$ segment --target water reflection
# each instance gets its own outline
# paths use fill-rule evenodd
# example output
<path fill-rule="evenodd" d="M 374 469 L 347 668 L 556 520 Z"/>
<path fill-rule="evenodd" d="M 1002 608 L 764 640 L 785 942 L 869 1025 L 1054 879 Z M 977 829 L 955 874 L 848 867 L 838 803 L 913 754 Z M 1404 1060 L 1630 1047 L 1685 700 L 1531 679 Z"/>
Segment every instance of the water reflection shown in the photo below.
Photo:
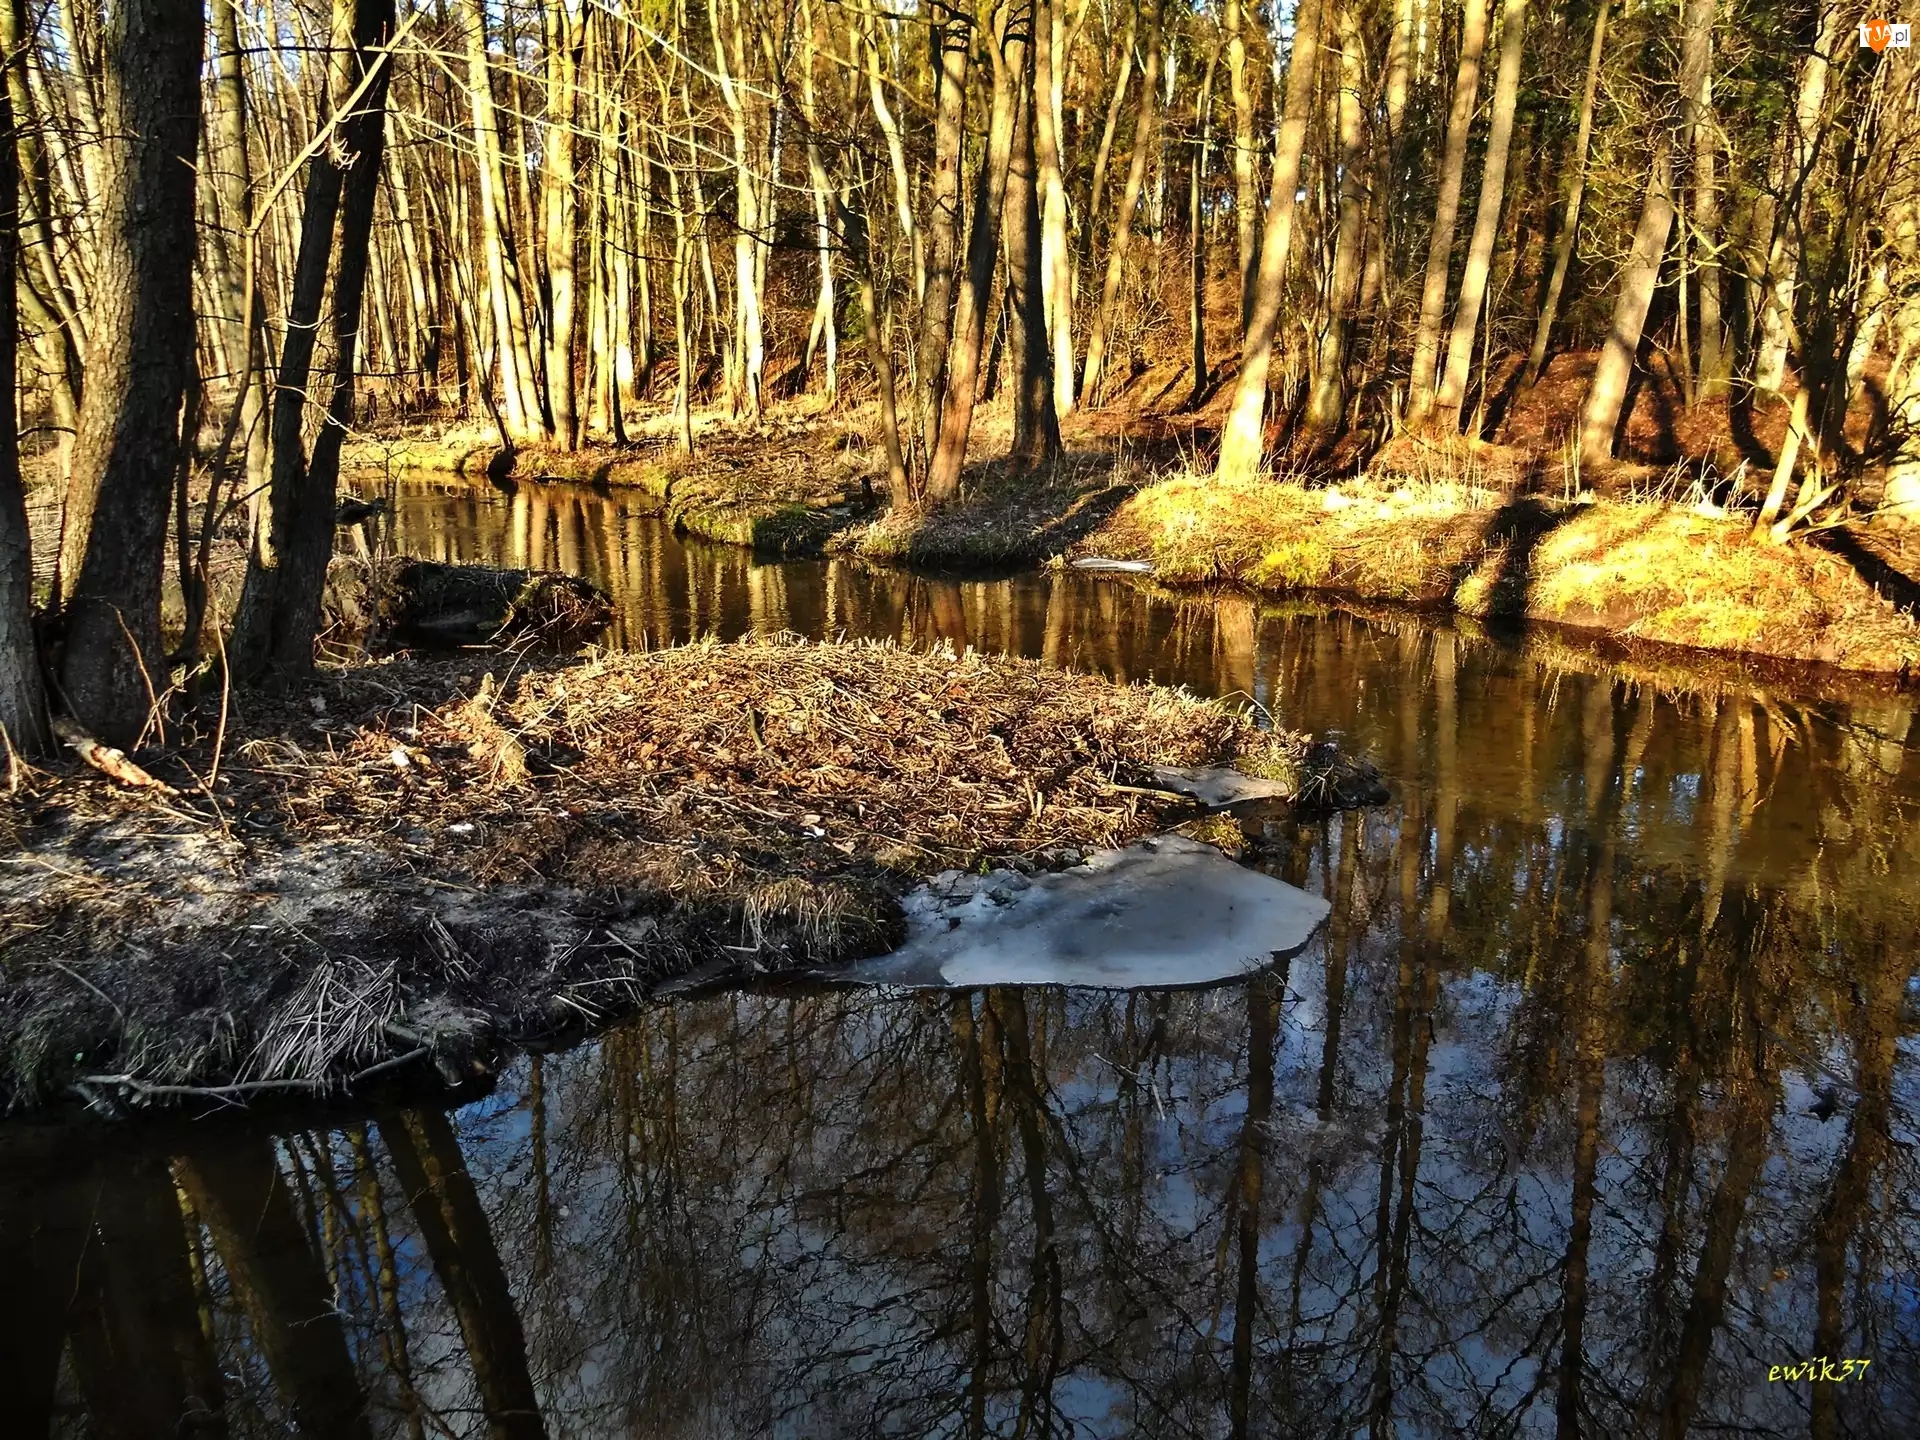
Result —
<path fill-rule="evenodd" d="M 1920 1407 L 1920 1233 L 1915 1194 L 1916 740 L 1893 704 L 1798 703 L 1753 691 L 1660 692 L 1409 623 L 1170 604 L 1068 576 L 948 586 L 834 566 L 751 567 L 735 553 L 684 550 L 646 521 L 640 590 L 621 588 L 627 641 L 747 627 L 946 637 L 1259 698 L 1286 724 L 1343 731 L 1397 781 L 1394 805 L 1275 833 L 1277 873 L 1333 901 L 1324 934 L 1260 985 L 1199 993 L 990 989 L 970 995 L 736 994 L 656 1005 L 591 1047 L 522 1061 L 487 1099 L 460 1110 L 373 1114 L 276 1135 L 206 1126 L 171 1136 L 0 1140 L 0 1263 L 15 1292 L 0 1318 L 0 1381 L 22 1434 L 715 1435 L 1675 1436 L 1714 1433 L 1909 1436 Z M 1852 1382 L 1769 1381 L 1769 1367 L 1821 1356 L 1872 1360 Z M 584 569 L 618 513 L 576 523 Z M 509 529 L 441 527 L 453 548 Z M 526 545 L 566 529 L 528 514 Z"/>

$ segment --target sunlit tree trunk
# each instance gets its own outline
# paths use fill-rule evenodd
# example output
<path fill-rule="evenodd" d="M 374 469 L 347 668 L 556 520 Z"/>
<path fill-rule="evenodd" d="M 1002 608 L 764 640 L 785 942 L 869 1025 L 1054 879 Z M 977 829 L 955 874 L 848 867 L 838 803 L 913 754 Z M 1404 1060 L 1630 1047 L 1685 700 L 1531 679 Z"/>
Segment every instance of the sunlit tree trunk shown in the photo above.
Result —
<path fill-rule="evenodd" d="M 1579 442 L 1582 459 L 1593 464 L 1610 459 L 1631 372 L 1657 282 L 1673 220 L 1668 140 L 1664 130 L 1656 133 L 1648 183 L 1631 250 L 1621 275 L 1611 324 L 1582 411 Z"/>
<path fill-rule="evenodd" d="M 1506 0 L 1502 7 L 1500 54 L 1475 227 L 1470 243 L 1444 369 L 1434 401 L 1434 420 L 1450 433 L 1459 432 L 1461 411 L 1468 385 L 1480 312 L 1484 303 L 1506 187 L 1506 171 L 1519 90 L 1527 0 Z"/>
<path fill-rule="evenodd" d="M 1189 171 L 1189 200 L 1187 222 L 1189 249 L 1189 322 L 1192 381 L 1189 404 L 1198 406 L 1204 395 L 1209 375 L 1206 341 L 1206 302 L 1207 256 L 1204 208 L 1204 193 L 1212 134 L 1211 121 L 1213 81 L 1219 55 L 1217 49 L 1211 53 L 1196 99 L 1195 136 Z"/>
<path fill-rule="evenodd" d="M 1254 306 L 1242 345 L 1241 368 L 1222 438 L 1217 476 L 1231 480 L 1251 479 L 1259 470 L 1264 452 L 1264 415 L 1273 348 L 1281 314 L 1303 150 L 1312 114 L 1322 12 L 1320 0 L 1303 0 L 1296 13 L 1293 49 L 1288 68 L 1283 116 L 1276 144 L 1271 193 L 1261 245 Z"/>
<path fill-rule="evenodd" d="M 1813 49 L 1801 60 L 1792 126 L 1781 135 L 1772 182 L 1771 232 L 1753 367 L 1754 384 L 1761 390 L 1777 394 L 1784 387 L 1786 359 L 1793 327 L 1794 298 L 1806 236 L 1807 213 L 1830 75 L 1842 43 L 1852 43 L 1852 32 L 1836 0 L 1820 0 L 1819 22 Z"/>
<path fill-rule="evenodd" d="M 550 302 L 550 327 L 547 339 L 546 369 L 554 438 L 562 448 L 572 449 L 580 442 L 574 359 L 579 337 L 576 292 L 577 225 L 577 187 L 575 133 L 579 120 L 579 69 L 586 17 L 570 15 L 566 0 L 543 0 L 542 13 L 545 30 L 547 111 L 541 184 L 547 284 Z"/>
<path fill-rule="evenodd" d="M 1041 255 L 1046 321 L 1050 343 L 1054 410 L 1058 419 L 1070 414 L 1075 404 L 1072 275 L 1072 252 L 1067 230 L 1068 210 L 1062 140 L 1064 80 L 1070 58 L 1065 47 L 1064 0 L 1039 0 L 1034 35 L 1036 112 L 1034 125 L 1042 221 Z"/>
<path fill-rule="evenodd" d="M 0 394 L 10 412 L 0 419 L 0 766 L 12 771 L 7 747 L 32 757 L 44 752 L 48 743 L 45 703 L 31 613 L 32 597 L 31 537 L 21 474 L 16 417 L 16 366 L 19 329 L 15 285 L 0 285 Z M 13 276 L 18 268 L 20 248 L 19 171 L 12 107 L 8 93 L 0 89 L 0 276 Z M 0 783 L 12 784 L 11 772 Z"/>
<path fill-rule="evenodd" d="M 945 4 L 937 36 L 939 63 L 935 112 L 933 171 L 928 186 L 926 275 L 922 287 L 917 373 L 920 414 L 918 429 L 929 456 L 938 444 L 953 319 L 954 274 L 957 262 L 966 94 L 973 35 L 972 16 Z"/>
<path fill-rule="evenodd" d="M 97 234 L 86 377 L 62 532 L 60 568 L 67 636 L 60 686 L 76 721 L 110 744 L 129 745 L 141 734 L 167 678 L 160 634 L 160 589 L 168 508 L 181 455 L 182 403 L 195 362 L 190 258 L 194 252 L 194 168 L 200 115 L 198 80 L 203 26 L 199 0 L 126 0 L 109 15 L 102 38 L 101 216 Z"/>
<path fill-rule="evenodd" d="M 989 318 L 993 273 L 999 249 L 998 225 L 1004 206 L 1013 140 L 1016 92 L 1025 58 L 1031 5 L 1015 17 L 1010 7 L 1022 0 L 1009 0 L 1001 9 L 989 52 L 993 74 L 987 146 L 978 175 L 968 240 L 966 273 L 955 306 L 952 349 L 941 407 L 939 432 L 928 473 L 927 495 L 936 505 L 958 494 L 971 428 Z"/>
<path fill-rule="evenodd" d="M 1318 441 L 1334 435 L 1343 423 L 1346 407 L 1345 365 L 1361 269 L 1366 198 L 1365 152 L 1367 141 L 1364 60 L 1359 20 L 1353 0 L 1333 0 L 1339 7 L 1335 23 L 1340 45 L 1337 113 L 1338 117 L 1339 223 L 1335 239 L 1327 318 L 1315 359 L 1313 381 L 1303 428 Z"/>
<path fill-rule="evenodd" d="M 1245 0 L 1225 0 L 1223 19 L 1227 37 L 1229 82 L 1234 114 L 1233 146 L 1234 206 L 1238 264 L 1241 327 L 1243 332 L 1252 315 L 1260 229 L 1260 198 L 1256 175 L 1256 146 L 1254 136 L 1254 96 L 1248 68 L 1245 35 Z"/>
<path fill-rule="evenodd" d="M 1681 87 L 1683 130 L 1692 162 L 1691 223 L 1684 254 L 1698 294 L 1699 334 L 1698 368 L 1700 397 L 1711 400 L 1725 394 L 1730 377 L 1731 355 L 1723 340 L 1721 269 L 1714 253 L 1719 242 L 1720 221 L 1716 161 L 1720 140 L 1712 97 L 1714 24 L 1717 0 L 1687 0 L 1684 7 Z"/>
<path fill-rule="evenodd" d="M 1060 453 L 1061 441 L 1052 383 L 1051 360 L 1045 317 L 1042 227 L 1036 178 L 1035 113 L 1045 108 L 1045 97 L 1035 84 L 1034 67 L 1028 64 L 1021 78 L 1003 220 L 1007 269 L 1007 298 L 1012 317 L 1011 333 L 1014 341 L 1013 430 L 1010 458 L 1026 467 L 1052 459 Z M 1029 10 L 1034 26 L 1045 25 L 1044 5 L 1036 3 Z M 1032 59 L 1032 46 L 1028 46 L 1024 58 Z"/>
<path fill-rule="evenodd" d="M 1470 133 L 1478 94 L 1490 0 L 1464 0 L 1461 45 L 1440 171 L 1439 190 L 1431 229 L 1409 385 L 1409 417 L 1416 423 L 1424 421 L 1431 407 L 1440 354 L 1440 338 L 1445 315 L 1452 252 Z"/>
<path fill-rule="evenodd" d="M 335 143 L 320 147 L 309 162 L 299 252 L 295 263 L 272 415 L 272 479 L 265 524 L 256 528 L 229 652 L 232 665 L 241 674 L 257 673 L 270 665 L 298 672 L 310 669 L 334 530 L 335 495 L 342 441 L 352 421 L 357 338 L 367 276 L 373 215 L 385 136 L 384 111 L 391 69 L 380 49 L 393 33 L 394 0 L 335 0 L 329 92 L 333 109 L 344 117 Z M 310 394 L 316 373 L 315 359 L 329 287 L 331 291 L 331 382 Z M 308 453 L 305 432 L 308 401 L 323 402 L 322 420 Z"/>

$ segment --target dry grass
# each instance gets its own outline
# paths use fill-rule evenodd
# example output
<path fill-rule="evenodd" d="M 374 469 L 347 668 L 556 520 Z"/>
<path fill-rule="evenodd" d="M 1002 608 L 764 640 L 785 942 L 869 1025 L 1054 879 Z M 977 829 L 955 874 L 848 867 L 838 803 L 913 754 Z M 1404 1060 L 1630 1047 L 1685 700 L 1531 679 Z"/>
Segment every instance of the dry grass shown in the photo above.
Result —
<path fill-rule="evenodd" d="M 1224 484 L 1208 476 L 1179 474 L 1141 490 L 1080 547 L 1088 553 L 1153 560 L 1160 580 L 1173 584 L 1227 581 L 1271 590 L 1315 590 L 1456 609 L 1479 618 L 1543 620 L 1606 631 L 1614 637 L 1825 663 L 1862 671 L 1894 673 L 1920 666 L 1920 626 L 1840 558 L 1807 544 L 1779 546 L 1753 538 L 1743 518 L 1664 503 L 1504 498 L 1473 478 L 1367 479 L 1320 487 L 1276 479 Z"/>
<path fill-rule="evenodd" d="M 126 792 L 89 772 L 47 775 L 0 804 L 0 830 L 15 846 L 0 868 L 0 1109 L 42 1101 L 81 1082 L 97 1095 L 167 1096 L 165 1087 L 224 1084 L 318 1089 L 408 1058 L 450 1061 L 485 1036 L 521 1041 L 607 1020 L 674 974 L 818 966 L 885 949 L 897 931 L 899 897 L 924 875 L 947 869 L 1054 866 L 1070 851 L 1124 842 L 1164 827 L 1178 811 L 1127 786 L 1154 764 L 1233 763 L 1268 775 L 1298 773 L 1306 746 L 1180 691 L 1114 684 L 1021 661 L 870 645 L 774 641 L 562 660 L 483 656 L 371 665 L 338 673 L 293 702 L 239 695 L 216 783 L 207 738 L 140 759 L 180 790 L 173 800 Z"/>

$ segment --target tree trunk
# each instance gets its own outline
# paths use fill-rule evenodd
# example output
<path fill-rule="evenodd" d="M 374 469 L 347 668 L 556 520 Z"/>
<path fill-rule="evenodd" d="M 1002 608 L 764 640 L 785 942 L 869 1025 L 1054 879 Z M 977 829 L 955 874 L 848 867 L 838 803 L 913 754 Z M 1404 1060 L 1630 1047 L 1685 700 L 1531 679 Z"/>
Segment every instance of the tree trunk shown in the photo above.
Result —
<path fill-rule="evenodd" d="M 575 132 L 579 121 L 578 83 L 586 15 L 570 16 L 565 0 L 546 0 L 542 8 L 547 56 L 547 115 L 541 183 L 547 280 L 552 319 L 547 339 L 546 369 L 555 442 L 564 449 L 576 448 L 580 440 L 574 360 L 579 337 L 576 292 L 577 213 Z"/>
<path fill-rule="evenodd" d="M 526 297 L 512 223 L 496 108 L 493 99 L 487 52 L 484 0 L 461 0 L 461 18 L 465 32 L 468 92 L 477 156 L 482 245 L 486 253 L 488 288 L 494 332 L 494 350 L 500 376 L 507 429 L 515 442 L 535 438 L 546 430 L 526 318 Z"/>
<path fill-rule="evenodd" d="M 1556 236 L 1553 265 L 1527 364 L 1526 385 L 1534 385 L 1545 366 L 1548 347 L 1576 245 L 1582 209 L 1601 62 L 1607 32 L 1611 0 L 1600 0 L 1595 19 L 1586 77 L 1578 117 L 1574 149 L 1568 163 L 1568 178 L 1562 210 L 1561 228 Z"/>
<path fill-rule="evenodd" d="M 1235 181 L 1235 213 L 1240 303 L 1240 321 L 1243 334 L 1252 314 L 1258 252 L 1260 199 L 1256 177 L 1256 146 L 1254 138 L 1254 97 L 1248 69 L 1244 27 L 1244 0 L 1225 0 L 1224 10 L 1230 86 L 1234 112 L 1233 166 Z"/>
<path fill-rule="evenodd" d="M 1460 430 L 1460 414 L 1468 384 L 1480 311 L 1484 302 L 1505 192 L 1506 171 L 1520 81 L 1527 0 L 1504 0 L 1501 24 L 1500 58 L 1477 213 L 1448 348 L 1446 363 L 1435 399 L 1435 421 L 1452 434 Z"/>
<path fill-rule="evenodd" d="M 1114 320 L 1138 203 L 1144 187 L 1147 168 L 1156 148 L 1157 107 L 1164 38 L 1161 0 L 1142 0 L 1141 22 L 1146 29 L 1146 47 L 1129 169 L 1115 218 L 1100 301 L 1091 326 L 1080 389 L 1087 404 L 1099 405 L 1109 333 Z"/>
<path fill-rule="evenodd" d="M 1409 418 L 1416 423 L 1424 421 L 1431 407 L 1439 358 L 1440 336 L 1445 314 L 1451 258 L 1470 131 L 1477 98 L 1490 0 L 1464 0 L 1462 42 L 1446 136 L 1434 221 L 1431 230 L 1410 379 Z"/>
<path fill-rule="evenodd" d="M 1189 175 L 1188 233 L 1190 274 L 1189 318 L 1192 382 L 1189 403 L 1196 408 L 1203 400 L 1209 375 L 1205 322 L 1207 255 L 1203 198 L 1211 140 L 1213 80 L 1219 57 L 1217 46 L 1209 58 L 1196 100 L 1195 135 Z"/>
<path fill-rule="evenodd" d="M 915 507 L 904 457 L 896 401 L 896 387 L 884 317 L 877 294 L 868 225 L 860 202 L 863 186 L 850 185 L 835 199 L 847 251 L 859 264 L 858 290 L 869 361 L 874 369 L 879 398 L 889 494 L 894 508 L 904 513 Z"/>
<path fill-rule="evenodd" d="M 1051 370 L 1056 420 L 1070 414 L 1075 403 L 1071 248 L 1067 230 L 1067 202 L 1061 128 L 1065 74 L 1069 60 L 1064 48 L 1063 0 L 1039 0 L 1035 24 L 1035 135 L 1042 221 L 1041 254 L 1046 321 L 1051 348 Z"/>
<path fill-rule="evenodd" d="M 1720 221 L 1715 159 L 1720 139 L 1712 103 L 1713 30 L 1717 0 L 1685 0 L 1681 83 L 1684 129 L 1692 160 L 1692 220 L 1683 250 L 1683 269 L 1690 269 L 1697 286 L 1699 314 L 1699 394 L 1711 400 L 1727 393 L 1732 358 L 1723 336 L 1721 269 L 1715 257 Z M 1697 241 L 1698 263 L 1687 263 Z"/>
<path fill-rule="evenodd" d="M 1322 11 L 1320 0 L 1303 0 L 1296 13 L 1293 51 L 1287 73 L 1283 116 L 1276 143 L 1272 187 L 1262 239 L 1253 310 L 1242 345 L 1241 368 L 1223 435 L 1217 475 L 1223 480 L 1253 479 L 1261 466 L 1264 448 L 1264 413 L 1273 348 L 1282 307 L 1302 156 L 1313 107 Z"/>
<path fill-rule="evenodd" d="M 197 0 L 127 0 L 113 9 L 103 35 L 101 182 L 87 373 L 63 528 L 61 570 L 67 631 L 61 684 L 74 718 L 99 739 L 126 748 L 137 740 L 166 681 L 158 614 L 168 506 L 181 453 L 181 404 L 195 360 L 190 262 L 195 247 L 193 171 L 197 152 L 202 11 Z"/>
<path fill-rule="evenodd" d="M 938 34 L 940 65 L 935 114 L 933 173 L 929 182 L 926 279 L 922 293 L 918 352 L 919 428 L 929 455 L 938 443 L 953 316 L 954 272 L 956 264 L 967 79 L 972 43 L 972 19 L 951 5 L 942 5 L 944 16 Z"/>
<path fill-rule="evenodd" d="M 1819 143 L 1829 77 L 1841 43 L 1852 43 L 1837 0 L 1821 0 L 1818 31 L 1812 51 L 1802 59 L 1792 127 L 1782 135 L 1770 188 L 1774 197 L 1772 233 L 1767 262 L 1754 367 L 1754 383 L 1760 390 L 1778 394 L 1783 388 L 1787 355 L 1793 326 L 1794 296 L 1805 237 L 1807 204 Z"/>
<path fill-rule="evenodd" d="M 394 0 L 335 0 L 334 53 L 330 66 L 332 109 L 344 117 L 334 141 L 319 148 L 309 165 L 299 250 L 293 277 L 273 411 L 271 492 L 265 526 L 256 530 L 228 657 L 236 672 L 247 676 L 276 665 L 298 673 L 310 669 L 334 531 L 335 497 L 341 444 L 352 417 L 356 349 L 385 131 L 385 101 L 392 68 L 380 50 L 393 32 Z M 323 419 L 309 456 L 303 432 L 330 268 L 332 372 Z"/>
<path fill-rule="evenodd" d="M 1051 374 L 1051 357 L 1046 328 L 1041 219 L 1036 171 L 1036 112 L 1045 108 L 1046 98 L 1035 82 L 1035 66 L 1026 63 L 1021 77 L 1003 220 L 1007 268 L 1007 295 L 1013 323 L 1009 329 L 1014 341 L 1013 431 L 1009 458 L 1026 469 L 1057 457 L 1062 448 Z M 1046 26 L 1045 0 L 1037 0 L 1026 11 L 1036 31 Z M 1030 62 L 1035 46 L 1022 47 Z"/>
<path fill-rule="evenodd" d="M 8 410 L 0 420 L 0 767 L 11 770 L 10 748 L 34 757 L 46 751 L 49 741 L 42 685 L 31 614 L 32 586 L 31 536 L 22 482 L 15 411 L 18 322 L 15 285 L 0 285 L 0 396 Z M 0 87 L 0 277 L 17 274 L 20 248 L 19 166 L 11 101 L 7 90 Z M 10 772 L 0 782 L 11 784 Z"/>
<path fill-rule="evenodd" d="M 1585 463 L 1603 463 L 1610 459 L 1631 372 L 1655 289 L 1673 220 L 1668 137 L 1663 130 L 1657 134 L 1648 185 L 1632 248 L 1622 273 L 1613 318 L 1583 409 L 1580 433 L 1580 454 Z"/>
<path fill-rule="evenodd" d="M 968 241 L 966 273 L 955 308 L 953 344 L 941 407 L 938 437 L 929 469 L 927 495 L 937 505 L 958 494 L 972 422 L 989 317 L 993 273 L 999 249 L 998 224 L 1004 205 L 1013 140 L 1015 100 L 1019 74 L 1024 65 L 1030 6 L 1016 25 L 1009 2 L 1000 11 L 997 33 L 990 39 L 993 74 L 987 147 L 979 170 Z"/>
<path fill-rule="evenodd" d="M 1346 406 L 1345 365 L 1364 244 L 1366 115 L 1365 79 L 1359 20 L 1353 0 L 1334 0 L 1340 5 L 1335 23 L 1340 42 L 1338 112 L 1339 225 L 1335 241 L 1328 314 L 1315 361 L 1313 383 L 1304 423 L 1307 434 L 1322 442 L 1335 435 L 1343 422 Z"/>

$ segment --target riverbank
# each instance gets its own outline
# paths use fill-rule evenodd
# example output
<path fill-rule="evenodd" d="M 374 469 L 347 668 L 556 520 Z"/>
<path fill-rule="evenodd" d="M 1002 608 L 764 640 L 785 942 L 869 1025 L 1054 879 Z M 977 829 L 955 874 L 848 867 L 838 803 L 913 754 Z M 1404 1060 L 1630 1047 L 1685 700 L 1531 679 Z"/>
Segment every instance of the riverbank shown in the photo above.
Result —
<path fill-rule="evenodd" d="M 1321 592 L 1452 610 L 1486 621 L 1543 621 L 1627 640 L 1823 664 L 1870 673 L 1908 675 L 1920 666 L 1920 630 L 1903 565 L 1920 560 L 1898 537 L 1851 532 L 1781 546 L 1754 537 L 1749 516 L 1668 502 L 1520 496 L 1450 480 L 1361 479 L 1319 487 L 1269 479 L 1235 483 L 1180 474 L 1133 492 L 1080 547 L 1090 554 L 1149 562 L 1156 579 L 1167 584 L 1235 583 L 1259 590 Z"/>
<path fill-rule="evenodd" d="M 1163 416 L 1144 416 L 1136 438 L 1105 411 L 1075 418 L 1068 455 L 1044 471 L 1023 474 L 995 460 L 976 464 L 954 503 L 915 514 L 887 509 L 870 493 L 876 464 L 857 410 L 833 415 L 777 413 L 759 433 L 707 419 L 693 460 L 678 458 L 658 436 L 649 451 L 519 452 L 510 475 L 621 485 L 685 532 L 776 557 L 831 553 L 937 571 L 985 573 L 1095 556 L 1147 564 L 1167 586 L 1229 583 L 1272 594 L 1296 593 L 1405 604 L 1494 623 L 1545 622 L 1609 642 L 1643 643 L 1899 677 L 1920 667 L 1920 534 L 1861 522 L 1820 530 L 1781 547 L 1753 537 L 1745 510 L 1716 508 L 1703 485 L 1682 496 L 1649 467 L 1617 466 L 1598 496 L 1523 478 L 1512 450 L 1483 463 L 1474 454 L 1388 454 L 1360 477 L 1216 482 L 1210 474 L 1166 465 L 1198 440 Z M 452 433 L 438 440 L 357 441 L 353 457 L 365 472 L 378 445 L 387 464 L 484 475 L 498 449 Z"/>
<path fill-rule="evenodd" d="M 543 661 L 492 654 L 371 665 L 328 674 L 292 700 L 245 693 L 143 762 L 162 786 L 132 790 L 85 769 L 39 774 L 0 804 L 0 1113 L 79 1093 L 106 1104 L 202 1093 L 313 1092 L 429 1064 L 459 1082 L 503 1045 L 553 1042 L 606 1022 L 672 980 L 816 968 L 886 951 L 901 933 L 901 896 L 940 871 L 1051 870 L 1165 828 L 1193 811 L 1152 785 L 1151 766 L 1229 764 L 1297 789 L 1329 758 L 1298 737 L 1257 729 L 1242 713 L 1158 686 L 1121 686 L 1024 661 L 881 646 L 774 641 Z"/>

